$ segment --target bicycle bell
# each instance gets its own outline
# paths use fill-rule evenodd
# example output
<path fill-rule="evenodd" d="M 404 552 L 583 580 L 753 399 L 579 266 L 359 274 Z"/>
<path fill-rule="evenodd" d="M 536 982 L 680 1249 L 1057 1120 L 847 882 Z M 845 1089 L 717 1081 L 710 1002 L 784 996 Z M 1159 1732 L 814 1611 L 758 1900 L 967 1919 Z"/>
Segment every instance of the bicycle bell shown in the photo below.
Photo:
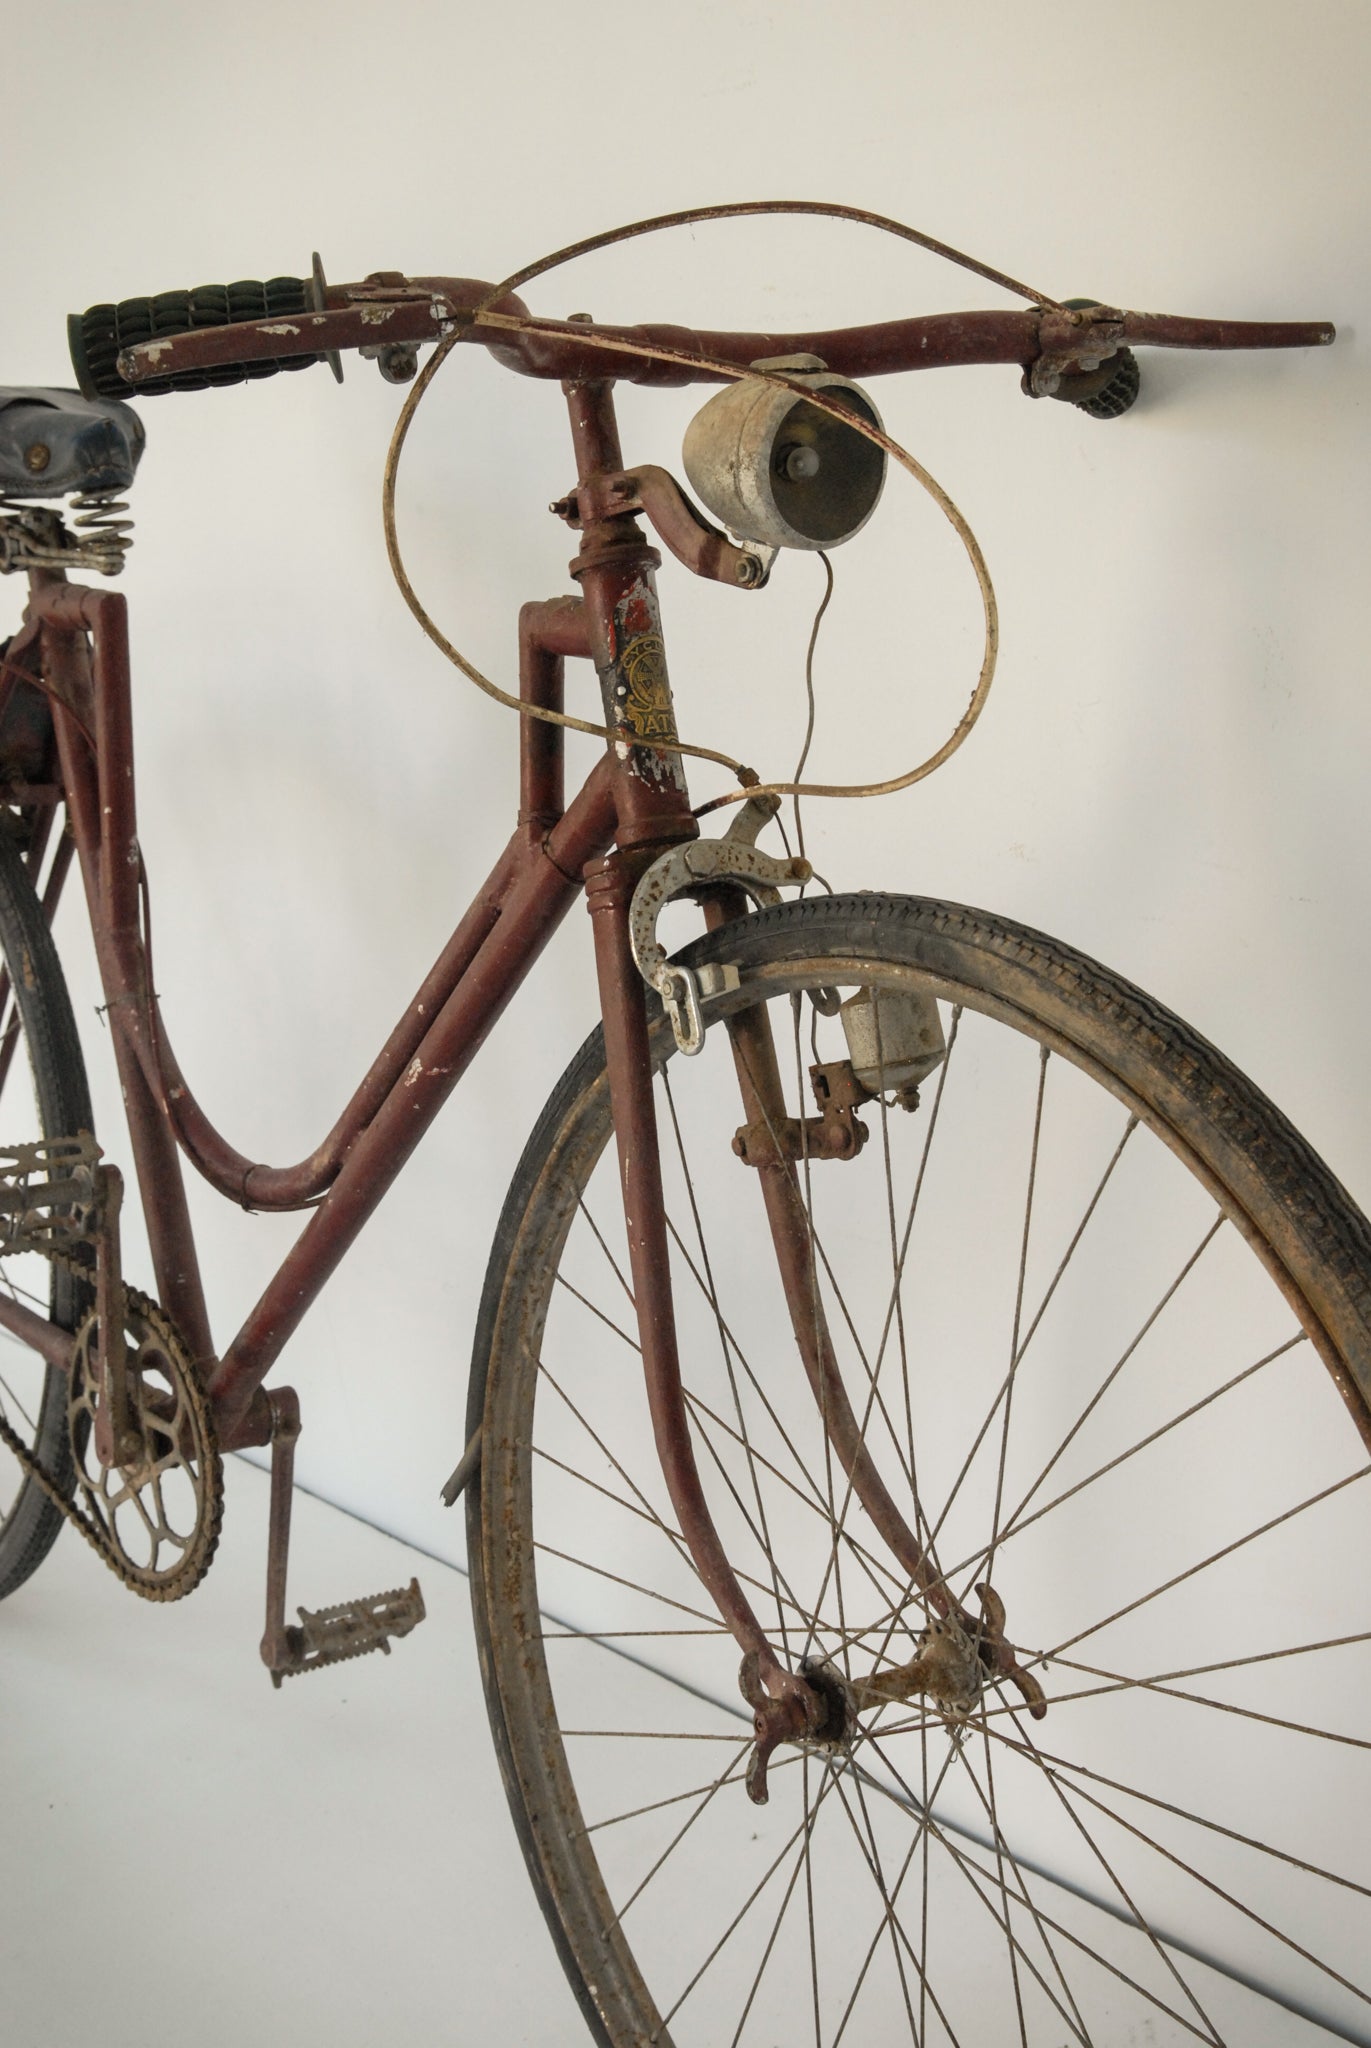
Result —
<path fill-rule="evenodd" d="M 790 389 L 746 376 L 713 397 L 692 420 L 684 437 L 684 464 L 693 490 L 732 535 L 771 548 L 828 549 L 855 536 L 873 513 L 885 482 L 885 450 Z M 799 354 L 759 359 L 751 368 L 776 371 L 836 402 L 879 430 L 883 426 L 873 402 L 857 384 L 829 370 L 817 355 Z"/>

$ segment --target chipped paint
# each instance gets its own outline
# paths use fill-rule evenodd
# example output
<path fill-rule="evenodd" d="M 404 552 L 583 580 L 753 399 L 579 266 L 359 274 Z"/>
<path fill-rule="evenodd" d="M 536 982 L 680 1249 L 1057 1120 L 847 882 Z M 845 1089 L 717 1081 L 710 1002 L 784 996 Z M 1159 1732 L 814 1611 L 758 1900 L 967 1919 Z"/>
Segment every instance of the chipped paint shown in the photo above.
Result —
<path fill-rule="evenodd" d="M 299 335 L 301 331 L 300 327 L 296 324 L 288 322 L 278 322 L 274 323 L 260 323 L 255 331 L 261 334 L 273 336 Z"/>
<path fill-rule="evenodd" d="M 363 304 L 358 307 L 359 317 L 364 326 L 381 326 L 392 318 L 396 310 L 394 306 Z"/>
<path fill-rule="evenodd" d="M 655 743 L 675 741 L 677 735 L 657 599 L 650 572 L 638 575 L 615 605 L 611 636 L 612 659 L 600 672 L 602 691 L 611 722 L 631 734 L 637 746 L 615 741 L 619 757 L 640 780 L 658 786 L 686 787 L 678 753 L 660 751 Z"/>
<path fill-rule="evenodd" d="M 412 1088 L 423 1076 L 423 1066 L 420 1057 L 416 1054 L 405 1072 L 404 1085 L 408 1088 Z"/>

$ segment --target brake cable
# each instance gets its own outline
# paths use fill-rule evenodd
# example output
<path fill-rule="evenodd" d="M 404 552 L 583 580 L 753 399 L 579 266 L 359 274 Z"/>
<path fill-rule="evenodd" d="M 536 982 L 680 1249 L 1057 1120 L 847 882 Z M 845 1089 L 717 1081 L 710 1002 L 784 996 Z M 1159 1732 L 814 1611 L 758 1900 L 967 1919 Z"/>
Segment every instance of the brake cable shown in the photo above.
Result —
<path fill-rule="evenodd" d="M 471 325 L 562 339 L 563 329 L 543 321 L 494 311 L 499 301 L 526 283 L 578 257 L 648 233 L 708 220 L 755 215 L 813 214 L 858 222 L 911 242 L 1021 296 L 1045 310 L 1062 311 L 1058 302 L 928 235 L 886 217 L 830 202 L 756 201 L 705 207 L 647 218 L 573 243 L 527 266 L 495 285 L 440 343 L 408 393 L 393 432 L 383 475 L 382 508 L 389 563 L 405 602 L 427 636 L 466 677 L 493 700 L 526 716 L 615 742 L 625 736 L 621 730 L 525 701 L 489 679 L 440 630 L 417 595 L 403 563 L 396 530 L 395 497 L 399 463 L 412 420 L 437 372 Z M 657 751 L 713 761 L 735 774 L 739 785 L 701 806 L 696 815 L 761 794 L 855 798 L 895 793 L 925 778 L 958 751 L 981 715 L 994 675 L 998 649 L 998 610 L 988 569 L 973 530 L 951 498 L 913 455 L 869 421 L 780 373 L 741 367 L 690 350 L 665 347 L 612 334 L 587 321 L 580 338 L 600 348 L 712 373 L 729 381 L 752 377 L 792 392 L 884 450 L 922 486 L 952 526 L 969 559 L 981 598 L 985 634 L 979 673 L 967 707 L 943 745 L 911 770 L 881 782 L 851 784 L 810 783 L 798 780 L 760 783 L 755 772 L 722 751 L 677 739 L 654 742 Z"/>

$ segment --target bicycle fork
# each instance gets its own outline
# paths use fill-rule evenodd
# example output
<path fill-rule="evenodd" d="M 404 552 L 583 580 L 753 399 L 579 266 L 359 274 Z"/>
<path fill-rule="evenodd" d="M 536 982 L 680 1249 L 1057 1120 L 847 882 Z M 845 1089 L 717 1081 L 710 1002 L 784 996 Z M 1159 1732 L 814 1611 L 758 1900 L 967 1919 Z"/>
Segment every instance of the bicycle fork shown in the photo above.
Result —
<path fill-rule="evenodd" d="M 910 1663 L 849 1686 L 815 1659 L 793 1672 L 782 1663 L 738 1580 L 713 1522 L 695 1460 L 676 1338 L 667 1225 L 659 1159 L 645 986 L 632 959 L 628 912 L 643 858 L 613 853 L 587 875 L 631 1276 L 650 1414 L 669 1497 L 695 1568 L 743 1654 L 739 1685 L 754 1711 L 754 1745 L 746 1779 L 750 1798 L 765 1803 L 769 1757 L 781 1742 L 842 1742 L 861 1708 L 925 1691 L 936 1700 L 949 1684 L 949 1664 L 970 1656 L 985 1674 L 1015 1682 L 1036 1718 L 1047 1710 L 1040 1686 L 1019 1664 L 1003 1632 L 1004 1608 L 990 1587 L 979 1588 L 982 1616 L 972 1617 L 950 1591 L 868 1454 L 835 1355 L 821 1294 L 813 1233 L 797 1176 L 774 1039 L 763 1003 L 726 1018 L 747 1132 L 747 1169 L 756 1170 L 797 1349 L 830 1443 L 852 1491 L 908 1577 L 910 1589 L 932 1619 L 928 1637 Z M 718 889 L 705 906 L 711 930 L 743 907 L 736 891 Z"/>

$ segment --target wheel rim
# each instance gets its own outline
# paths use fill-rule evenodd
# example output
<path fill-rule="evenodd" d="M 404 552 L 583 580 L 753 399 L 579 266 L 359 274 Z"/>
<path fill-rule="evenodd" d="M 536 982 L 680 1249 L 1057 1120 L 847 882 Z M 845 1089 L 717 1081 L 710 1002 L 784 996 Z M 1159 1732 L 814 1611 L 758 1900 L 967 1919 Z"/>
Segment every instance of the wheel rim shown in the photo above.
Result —
<path fill-rule="evenodd" d="M 558 1279 L 505 1306 L 508 1385 L 487 1410 L 485 1594 L 502 1711 L 540 1866 L 612 2040 L 765 2041 L 799 2027 L 804 2040 L 1112 2041 L 1146 2019 L 1158 2040 L 1252 2038 L 1253 2012 L 1304 2013 L 1349 2039 L 1371 2038 L 1362 1968 L 1371 1868 L 1337 1815 L 1367 1789 L 1365 1607 L 1347 1563 L 1365 1548 L 1366 1449 L 1268 1266 L 1292 1289 L 1286 1248 L 1253 1258 L 1246 1207 L 1215 1208 L 1213 1161 L 1198 1179 L 1146 1125 L 1130 1080 L 1107 1097 L 1052 1032 L 1017 1041 L 1003 1027 L 1012 1005 L 977 992 L 978 1011 L 945 1012 L 951 1051 L 913 1119 L 872 1106 L 867 1151 L 811 1170 L 821 1262 L 842 1246 L 862 1280 L 826 1297 L 854 1397 L 891 1485 L 914 1472 L 942 1567 L 959 1598 L 992 1579 L 1020 1650 L 1049 1651 L 1049 1717 L 1036 1725 L 991 1688 L 957 1739 L 917 1702 L 867 1713 L 856 1741 L 834 1752 L 777 1752 L 769 1807 L 750 1808 L 740 1788 L 751 1731 L 731 1692 L 737 1658 L 679 1550 L 646 1429 L 609 1163 L 573 1192 L 607 1135 L 603 1095 L 589 1097 L 549 1172 L 526 1256 Z M 760 1197 L 726 1147 L 739 1113 L 719 1030 L 700 1062 L 672 1061 L 660 1097 L 664 1168 L 674 1181 L 675 1281 L 700 1464 L 740 1575 L 778 1650 L 828 1657 L 848 1678 L 908 1660 L 919 1615 L 889 1632 L 902 1578 L 827 1454 L 783 1313 L 767 1296 Z M 827 962 L 814 983 L 949 986 L 889 965 Z M 786 967 L 765 976 L 796 1091 Z M 805 1006 L 798 1065 L 840 1055 Z M 822 1508 L 831 1500 L 844 1525 L 836 1563 Z M 1265 1657 L 1348 1636 L 1343 1648 Z"/>

